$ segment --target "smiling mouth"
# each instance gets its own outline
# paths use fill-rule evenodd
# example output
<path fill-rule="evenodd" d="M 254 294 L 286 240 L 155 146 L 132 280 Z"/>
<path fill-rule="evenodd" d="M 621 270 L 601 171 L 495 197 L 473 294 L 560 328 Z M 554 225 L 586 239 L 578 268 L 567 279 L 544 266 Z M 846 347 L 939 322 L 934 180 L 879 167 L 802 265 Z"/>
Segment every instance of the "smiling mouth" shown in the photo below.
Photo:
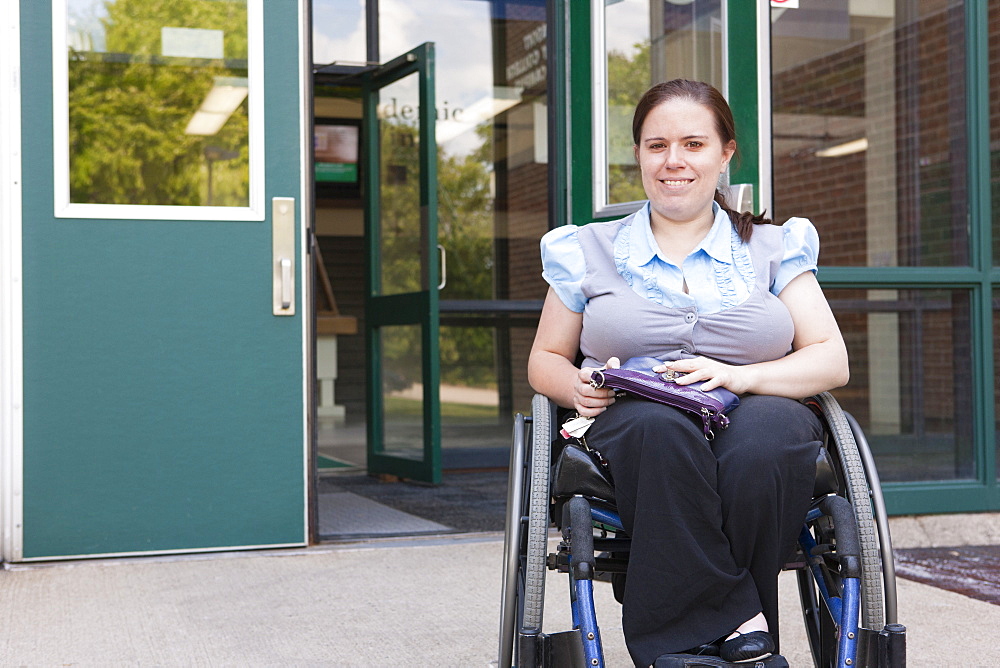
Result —
<path fill-rule="evenodd" d="M 693 179 L 664 179 L 659 181 L 666 186 L 680 186 L 688 184 L 694 181 Z"/>

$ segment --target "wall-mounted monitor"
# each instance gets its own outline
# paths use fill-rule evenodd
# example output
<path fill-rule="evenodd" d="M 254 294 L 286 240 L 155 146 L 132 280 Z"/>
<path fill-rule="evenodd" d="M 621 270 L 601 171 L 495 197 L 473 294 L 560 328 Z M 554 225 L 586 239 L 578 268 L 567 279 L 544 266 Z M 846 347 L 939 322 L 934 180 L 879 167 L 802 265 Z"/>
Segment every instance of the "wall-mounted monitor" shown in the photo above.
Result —
<path fill-rule="evenodd" d="M 314 124 L 314 176 L 318 195 L 328 197 L 360 197 L 360 169 L 359 165 L 361 120 L 357 119 L 316 118 Z"/>

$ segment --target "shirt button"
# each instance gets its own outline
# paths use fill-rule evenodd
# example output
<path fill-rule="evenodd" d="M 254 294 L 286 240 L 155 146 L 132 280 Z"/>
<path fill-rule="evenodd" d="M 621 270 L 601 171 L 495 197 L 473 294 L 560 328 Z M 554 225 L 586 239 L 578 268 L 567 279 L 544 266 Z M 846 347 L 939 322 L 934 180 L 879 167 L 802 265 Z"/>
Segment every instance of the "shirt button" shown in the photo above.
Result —
<path fill-rule="evenodd" d="M 694 323 L 697 319 L 697 315 L 693 312 L 689 312 L 685 314 L 684 319 L 686 323 L 690 324 Z"/>

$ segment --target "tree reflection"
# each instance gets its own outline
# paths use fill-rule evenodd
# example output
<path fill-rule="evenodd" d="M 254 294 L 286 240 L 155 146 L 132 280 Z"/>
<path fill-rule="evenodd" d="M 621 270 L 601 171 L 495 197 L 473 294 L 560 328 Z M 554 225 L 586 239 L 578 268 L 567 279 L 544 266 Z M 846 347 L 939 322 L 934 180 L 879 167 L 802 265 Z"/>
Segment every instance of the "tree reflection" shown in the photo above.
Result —
<path fill-rule="evenodd" d="M 107 0 L 102 3 L 107 15 L 100 19 L 104 51 L 93 50 L 102 41 L 91 35 L 75 35 L 69 50 L 69 104 L 70 198 L 73 203 L 245 206 L 249 204 L 249 158 L 247 101 L 243 100 L 218 131 L 211 135 L 185 134 L 189 121 L 220 79 L 247 78 L 247 14 L 245 1 L 172 0 L 154 3 L 137 0 Z M 198 58 L 163 55 L 162 30 L 171 27 L 221 31 L 224 58 Z"/>
<path fill-rule="evenodd" d="M 485 123 L 476 130 L 484 139 L 483 145 L 472 154 L 455 157 L 437 147 L 439 243 L 447 249 L 448 281 L 442 297 L 449 299 L 492 299 L 493 225 L 494 210 L 488 157 L 493 155 L 491 123 Z M 417 128 L 403 121 L 384 119 L 381 124 L 381 229 L 380 260 L 382 264 L 382 293 L 415 292 L 421 289 L 421 259 L 417 251 L 421 246 L 419 200 Z M 440 339 L 441 379 L 443 383 L 481 387 L 496 387 L 492 328 L 462 328 L 442 328 Z M 418 332 L 414 330 L 395 335 L 384 343 L 383 354 L 387 366 L 395 372 L 391 389 L 401 389 L 421 379 L 421 362 Z"/>

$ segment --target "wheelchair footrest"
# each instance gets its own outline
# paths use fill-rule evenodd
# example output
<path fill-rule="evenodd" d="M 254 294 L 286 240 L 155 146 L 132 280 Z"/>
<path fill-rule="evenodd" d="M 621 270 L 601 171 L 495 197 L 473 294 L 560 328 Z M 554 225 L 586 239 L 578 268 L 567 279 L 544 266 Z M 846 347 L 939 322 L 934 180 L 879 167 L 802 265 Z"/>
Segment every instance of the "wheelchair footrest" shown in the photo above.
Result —
<path fill-rule="evenodd" d="M 705 656 L 686 654 L 661 655 L 656 661 L 653 668 L 693 668 L 697 667 L 714 668 L 788 668 L 789 664 L 785 658 L 780 655 L 773 655 L 764 659 L 742 663 L 727 662 L 716 656 Z"/>

